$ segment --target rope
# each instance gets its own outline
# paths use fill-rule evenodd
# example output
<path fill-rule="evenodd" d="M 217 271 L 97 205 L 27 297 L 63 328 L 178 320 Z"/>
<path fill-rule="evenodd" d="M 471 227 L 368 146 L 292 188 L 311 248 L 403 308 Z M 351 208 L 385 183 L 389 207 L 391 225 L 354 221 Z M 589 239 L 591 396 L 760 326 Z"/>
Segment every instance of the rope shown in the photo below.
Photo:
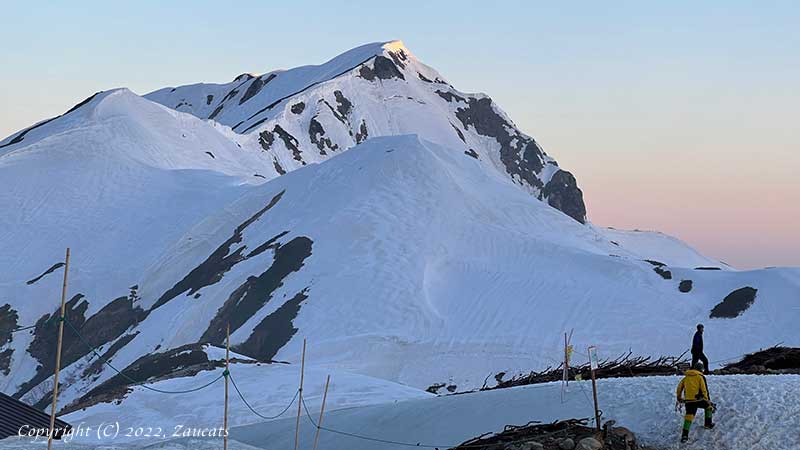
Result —
<path fill-rule="evenodd" d="M 16 329 L 11 330 L 11 333 L 14 333 L 31 329 L 36 327 L 36 325 L 31 325 L 29 326 L 16 328 Z"/>
<path fill-rule="evenodd" d="M 318 425 L 314 420 L 306 404 L 305 399 L 300 399 L 308 419 L 316 429 L 357 439 L 388 444 L 411 447 L 444 449 L 453 448 L 484 448 L 487 444 L 472 444 L 438 445 L 419 443 L 404 442 L 366 436 L 334 429 Z M 526 442 L 532 439 L 539 439 L 564 432 L 566 430 L 557 430 L 555 431 L 510 441 L 502 442 L 504 447 L 509 445 Z"/>
<path fill-rule="evenodd" d="M 95 356 L 114 371 L 134 385 L 156 392 L 166 394 L 182 394 L 194 392 L 207 388 L 221 379 L 225 376 L 225 373 L 220 374 L 217 378 L 199 387 L 185 390 L 171 391 L 159 389 L 145 385 L 144 382 L 140 382 L 133 379 L 116 368 L 106 359 L 101 356 L 95 347 L 93 347 L 69 321 L 64 318 L 59 318 L 59 320 L 67 324 L 68 326 L 79 339 Z"/>
<path fill-rule="evenodd" d="M 272 416 L 265 416 L 257 412 L 249 403 L 239 389 L 234 380 L 233 376 L 229 374 L 229 379 L 230 379 L 235 390 L 243 402 L 252 413 L 261 418 L 265 420 L 271 420 L 276 419 L 286 413 L 294 403 L 298 397 L 299 393 L 299 389 L 296 391 L 294 396 L 290 402 L 279 414 Z"/>

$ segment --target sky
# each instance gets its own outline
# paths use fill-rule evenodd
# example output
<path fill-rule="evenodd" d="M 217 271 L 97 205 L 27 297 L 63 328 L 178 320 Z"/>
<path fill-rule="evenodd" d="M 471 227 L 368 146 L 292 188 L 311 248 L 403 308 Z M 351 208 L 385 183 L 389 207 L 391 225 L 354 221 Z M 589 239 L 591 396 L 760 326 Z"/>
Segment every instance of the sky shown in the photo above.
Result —
<path fill-rule="evenodd" d="M 488 93 L 526 133 L 530 134 L 566 169 L 574 173 L 584 193 L 590 220 L 595 224 L 630 229 L 658 230 L 681 238 L 704 253 L 742 269 L 785 265 L 800 266 L 800 142 L 800 2 L 771 2 L 572 2 L 567 6 L 535 1 L 273 2 L 238 1 L 229 7 L 212 1 L 50 2 L 33 7 L 29 2 L 0 0 L 0 135 L 5 136 L 41 120 L 61 113 L 96 91 L 125 86 L 142 95 L 161 87 L 200 82 L 226 82 L 242 72 L 260 72 L 322 62 L 361 43 L 401 39 L 419 59 L 439 70 L 459 91 Z"/>

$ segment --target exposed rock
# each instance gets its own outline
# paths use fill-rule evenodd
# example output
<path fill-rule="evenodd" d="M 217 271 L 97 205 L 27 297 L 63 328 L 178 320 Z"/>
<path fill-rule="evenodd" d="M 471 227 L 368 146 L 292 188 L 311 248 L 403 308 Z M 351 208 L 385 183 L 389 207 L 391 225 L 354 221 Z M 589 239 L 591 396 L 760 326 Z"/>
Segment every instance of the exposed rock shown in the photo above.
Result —
<path fill-rule="evenodd" d="M 274 259 L 272 265 L 264 272 L 257 276 L 251 276 L 240 286 L 236 289 L 219 309 L 201 338 L 201 342 L 220 343 L 224 340 L 226 326 L 230 325 L 232 332 L 238 329 L 267 303 L 272 299 L 273 292 L 282 286 L 286 277 L 302 268 L 306 259 L 311 256 L 313 240 L 301 235 L 284 244 L 277 246 L 274 251 Z M 305 300 L 305 290 L 300 297 L 296 297 L 286 303 L 296 302 L 294 306 L 290 305 L 288 310 L 281 313 L 282 318 L 291 316 L 292 310 L 296 316 L 300 301 Z"/>
<path fill-rule="evenodd" d="M 362 119 L 362 121 L 359 130 L 356 134 L 355 139 L 356 137 L 356 143 L 358 144 L 364 141 L 368 138 L 368 131 L 366 125 L 365 120 Z"/>
<path fill-rule="evenodd" d="M 710 318 L 734 318 L 739 316 L 745 312 L 754 302 L 757 293 L 757 289 L 748 286 L 736 290 L 727 295 L 722 302 L 715 306 L 711 311 Z"/>
<path fill-rule="evenodd" d="M 583 199 L 582 191 L 578 188 L 577 183 L 573 175 L 569 171 L 558 170 L 544 188 L 542 192 L 543 196 L 547 199 L 549 205 L 563 212 L 577 221 L 583 224 L 586 222 L 586 211 Z"/>
<path fill-rule="evenodd" d="M 264 131 L 259 134 L 259 143 L 264 150 L 270 150 L 274 142 L 275 137 L 274 133 L 268 131 Z"/>
<path fill-rule="evenodd" d="M 433 81 L 429 79 L 420 73 L 418 72 L 417 74 L 419 79 L 425 82 L 429 83 L 433 83 Z"/>
<path fill-rule="evenodd" d="M 341 91 L 337 90 L 333 92 L 337 103 L 337 111 L 339 112 L 340 116 L 345 117 L 349 114 L 352 109 L 352 103 L 345 97 Z"/>
<path fill-rule="evenodd" d="M 470 148 L 464 152 L 467 155 L 476 159 L 479 159 L 479 157 L 478 153 L 474 150 Z"/>
<path fill-rule="evenodd" d="M 135 338 L 141 331 L 137 331 L 134 333 L 125 335 L 119 338 L 110 346 L 108 350 L 101 355 L 101 358 L 95 359 L 83 372 L 83 376 L 86 377 L 99 374 L 104 365 L 104 361 L 108 361 L 122 348 Z"/>
<path fill-rule="evenodd" d="M 204 152 L 209 155 L 211 157 L 213 158 L 211 159 L 215 159 L 215 157 L 212 152 L 208 151 Z"/>
<path fill-rule="evenodd" d="M 243 96 L 242 97 L 239 102 L 240 106 L 242 104 L 260 92 L 263 88 L 265 86 L 277 76 L 273 73 L 264 78 L 263 76 L 258 77 L 253 80 Z"/>
<path fill-rule="evenodd" d="M 201 344 L 189 344 L 159 353 L 153 353 L 143 356 L 122 370 L 125 375 L 117 374 L 96 387 L 62 410 L 59 414 L 64 414 L 94 405 L 101 402 L 112 402 L 123 398 L 132 390 L 130 378 L 140 383 L 145 382 L 152 382 L 163 379 L 192 376 L 204 370 L 210 370 L 224 365 L 223 361 L 210 361 Z"/>
<path fill-rule="evenodd" d="M 435 93 L 447 101 L 450 102 L 458 101 L 466 103 L 466 99 L 454 93 L 448 91 L 448 92 L 437 90 L 436 89 Z"/>
<path fill-rule="evenodd" d="M 325 150 L 326 148 L 334 151 L 338 149 L 338 145 L 332 142 L 330 138 L 325 137 L 325 131 L 321 123 L 316 120 L 316 117 L 311 119 L 309 126 L 309 135 L 311 143 L 315 144 L 321 155 L 327 155 Z"/>
<path fill-rule="evenodd" d="M 291 112 L 295 114 L 300 114 L 304 111 L 305 107 L 305 103 L 303 102 L 298 102 L 290 107 Z"/>
<path fill-rule="evenodd" d="M 717 267 L 695 267 L 694 270 L 721 270 L 721 268 Z"/>
<path fill-rule="evenodd" d="M 544 450 L 544 445 L 536 441 L 528 441 L 523 443 L 522 443 L 520 447 L 521 450 Z"/>
<path fill-rule="evenodd" d="M 206 97 L 206 101 L 207 105 L 210 105 L 212 103 L 214 96 L 212 95 L 207 95 Z"/>
<path fill-rule="evenodd" d="M 10 370 L 11 358 L 13 354 L 13 349 L 10 348 L 0 352 L 0 373 L 6 376 L 10 374 Z"/>
<path fill-rule="evenodd" d="M 405 80 L 405 77 L 392 60 L 383 56 L 379 55 L 374 58 L 373 69 L 364 64 L 359 70 L 360 76 L 372 82 L 376 77 L 383 80 L 388 80 L 394 78 L 402 79 Z"/>
<path fill-rule="evenodd" d="M 575 444 L 573 440 L 574 439 L 569 438 L 565 438 L 558 442 L 559 449 L 564 450 L 572 450 L 575 448 Z"/>
<path fill-rule="evenodd" d="M 687 293 L 691 291 L 693 287 L 693 281 L 691 280 L 681 280 L 679 284 L 679 291 L 683 293 Z"/>
<path fill-rule="evenodd" d="M 245 82 L 255 77 L 252 74 L 248 73 L 243 73 L 234 78 L 233 82 Z"/>
<path fill-rule="evenodd" d="M 188 291 L 188 295 L 192 295 L 204 287 L 217 283 L 232 267 L 248 258 L 243 255 L 246 246 L 241 246 L 231 252 L 232 245 L 242 242 L 242 234 L 245 229 L 278 203 L 285 191 L 281 191 L 273 197 L 267 205 L 237 227 L 233 232 L 231 237 L 220 245 L 208 258 L 190 272 L 182 279 L 160 297 L 150 310 L 156 309 L 181 294 Z"/>
<path fill-rule="evenodd" d="M 222 103 L 220 103 L 209 116 L 208 119 L 214 120 L 213 119 L 223 110 L 224 104 Z"/>
<path fill-rule="evenodd" d="M 281 166 L 277 160 L 278 159 L 273 158 L 273 165 L 277 173 L 281 175 L 285 175 L 287 173 L 285 169 Z"/>
<path fill-rule="evenodd" d="M 457 127 L 453 124 L 451 122 L 451 125 L 456 132 L 459 138 L 462 142 L 466 143 L 466 141 L 463 132 Z"/>
<path fill-rule="evenodd" d="M 438 394 L 438 391 L 442 388 L 446 386 L 446 383 L 438 383 L 432 385 L 427 388 L 426 387 L 426 392 L 428 392 L 434 394 Z"/>
<path fill-rule="evenodd" d="M 658 261 L 649 259 L 645 259 L 644 261 L 654 266 L 658 267 L 662 267 L 666 265 L 665 263 Z"/>
<path fill-rule="evenodd" d="M 13 332 L 18 326 L 18 312 L 12 308 L 10 304 L 4 304 L 0 309 L 0 347 L 12 341 L 13 336 Z"/>
<path fill-rule="evenodd" d="M 259 323 L 245 342 L 234 347 L 236 352 L 264 361 L 270 361 L 285 344 L 289 342 L 299 329 L 294 327 L 293 322 L 300 310 L 302 304 L 308 297 L 306 288 L 291 298 Z"/>
<path fill-rule="evenodd" d="M 580 440 L 576 446 L 574 450 L 599 450 L 604 446 L 601 442 L 596 439 L 592 437 L 587 437 Z"/>
<path fill-rule="evenodd" d="M 653 270 L 663 278 L 666 280 L 668 280 L 672 279 L 672 275 L 671 271 L 665 269 L 659 266 L 653 268 Z"/>
<path fill-rule="evenodd" d="M 397 66 L 400 66 L 401 68 L 405 68 L 404 61 L 408 60 L 407 56 L 403 50 L 400 49 L 396 51 L 388 51 L 387 53 Z"/>
<path fill-rule="evenodd" d="M 369 81 L 373 81 L 375 78 L 375 74 L 373 70 L 364 64 L 359 70 L 359 76 Z"/>
<path fill-rule="evenodd" d="M 509 174 L 520 182 L 524 182 L 533 187 L 542 188 L 542 182 L 537 176 L 544 167 L 544 154 L 533 139 L 518 132 L 514 126 L 495 110 L 492 100 L 487 97 L 477 98 L 469 97 L 466 107 L 459 107 L 456 111 L 456 116 L 462 123 L 465 128 L 473 127 L 478 134 L 494 138 L 500 145 L 500 159 Z M 568 171 L 558 171 L 553 177 L 543 193 L 546 197 L 550 195 L 549 204 L 564 212 L 581 223 L 585 223 L 585 209 L 582 194 L 574 178 Z"/>
<path fill-rule="evenodd" d="M 299 148 L 299 143 L 297 139 L 289 133 L 284 130 L 280 125 L 275 125 L 273 131 L 278 137 L 282 139 L 285 145 L 288 150 L 292 151 L 293 158 L 298 161 L 305 165 L 305 163 L 302 159 L 301 152 Z"/>

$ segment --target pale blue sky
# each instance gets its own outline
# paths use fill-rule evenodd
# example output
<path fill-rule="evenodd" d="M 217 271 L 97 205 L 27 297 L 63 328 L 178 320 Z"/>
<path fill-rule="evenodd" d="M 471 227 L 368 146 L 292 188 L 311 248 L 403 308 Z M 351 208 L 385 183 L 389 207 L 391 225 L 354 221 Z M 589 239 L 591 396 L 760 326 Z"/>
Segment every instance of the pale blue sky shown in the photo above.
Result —
<path fill-rule="evenodd" d="M 591 220 L 599 225 L 662 230 L 688 241 L 704 252 L 740 267 L 800 264 L 800 182 L 800 145 L 797 141 L 800 100 L 800 6 L 795 2 L 663 2 L 579 2 L 567 7 L 546 2 L 347 2 L 237 2 L 225 7 L 219 2 L 132 2 L 127 6 L 100 1 L 52 2 L 47 7 L 4 1 L 0 4 L 0 136 L 62 112 L 97 90 L 126 86 L 141 94 L 165 86 L 205 81 L 224 82 L 245 71 L 258 72 L 320 62 L 365 42 L 400 39 L 422 60 L 437 69 L 461 91 L 484 91 L 493 97 L 522 129 L 535 137 L 566 168 L 574 172 L 584 190 Z"/>

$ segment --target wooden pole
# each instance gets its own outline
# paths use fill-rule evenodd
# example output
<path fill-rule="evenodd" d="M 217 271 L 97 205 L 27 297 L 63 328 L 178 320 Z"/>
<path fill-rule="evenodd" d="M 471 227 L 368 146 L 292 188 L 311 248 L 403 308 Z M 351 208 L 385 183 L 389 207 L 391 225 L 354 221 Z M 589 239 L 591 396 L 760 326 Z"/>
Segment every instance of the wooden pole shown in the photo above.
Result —
<path fill-rule="evenodd" d="M 224 416 L 223 431 L 224 441 L 223 450 L 227 450 L 228 446 L 228 414 L 229 382 L 228 377 L 229 379 L 230 343 L 230 326 L 228 323 L 226 333 L 226 355 L 225 370 L 226 372 L 224 390 Z"/>
<path fill-rule="evenodd" d="M 568 341 L 567 334 L 565 331 L 564 336 L 564 341 L 565 345 L 564 350 L 564 377 L 565 383 L 568 387 L 569 375 L 569 364 Z"/>
<path fill-rule="evenodd" d="M 303 400 L 304 369 L 305 358 L 306 348 L 306 340 L 304 337 L 303 343 L 303 347 L 301 359 L 301 370 L 299 391 L 298 398 L 298 409 L 296 421 L 296 426 L 295 443 L 294 450 L 298 450 L 299 446 L 299 434 L 300 420 L 302 408 Z"/>
<path fill-rule="evenodd" d="M 63 331 L 68 278 L 68 273 L 70 257 L 70 250 L 68 247 L 66 251 L 62 289 L 59 323 L 57 344 L 55 368 L 54 373 L 54 384 L 52 397 L 50 424 L 48 440 L 48 450 L 51 450 L 54 432 L 57 403 L 58 390 L 59 386 L 59 377 L 63 337 Z"/>
<path fill-rule="evenodd" d="M 593 394 L 595 413 L 596 427 L 596 431 L 601 432 L 600 415 L 598 402 L 596 381 L 595 372 L 595 366 L 592 360 L 592 347 L 589 347 L 589 351 L 591 374 L 592 386 L 593 390 Z"/>
<path fill-rule="evenodd" d="M 317 450 L 318 442 L 319 438 L 323 420 L 323 416 L 326 404 L 326 400 L 329 386 L 330 379 L 330 375 L 327 375 L 323 398 L 319 418 L 318 420 L 316 434 L 313 447 L 313 450 Z"/>

